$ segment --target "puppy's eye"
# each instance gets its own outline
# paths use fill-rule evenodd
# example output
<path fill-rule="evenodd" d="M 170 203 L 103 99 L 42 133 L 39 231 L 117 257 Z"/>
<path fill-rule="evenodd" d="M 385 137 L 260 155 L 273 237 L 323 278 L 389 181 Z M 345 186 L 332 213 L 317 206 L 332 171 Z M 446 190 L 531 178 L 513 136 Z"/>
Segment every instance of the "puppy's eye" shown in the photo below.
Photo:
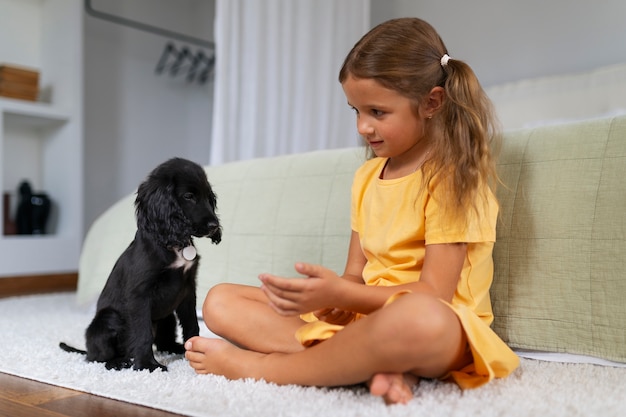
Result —
<path fill-rule="evenodd" d="M 184 199 L 190 201 L 195 201 L 195 196 L 193 193 L 189 192 L 186 192 L 188 193 L 184 193 L 183 196 Z"/>

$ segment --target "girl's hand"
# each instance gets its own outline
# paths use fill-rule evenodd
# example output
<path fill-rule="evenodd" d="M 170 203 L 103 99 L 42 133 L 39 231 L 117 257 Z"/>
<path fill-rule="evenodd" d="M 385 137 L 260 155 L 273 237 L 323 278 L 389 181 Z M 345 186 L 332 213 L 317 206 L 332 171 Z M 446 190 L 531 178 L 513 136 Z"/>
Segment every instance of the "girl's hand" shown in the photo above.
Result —
<path fill-rule="evenodd" d="M 342 325 L 346 325 L 354 320 L 355 316 L 354 312 L 347 311 L 335 308 L 327 308 L 321 310 L 315 311 L 314 314 L 319 320 L 324 321 L 331 324 Z"/>
<path fill-rule="evenodd" d="M 285 278 L 263 273 L 259 277 L 263 284 L 261 288 L 270 301 L 270 305 L 281 315 L 290 316 L 297 315 L 319 310 L 330 309 L 335 306 L 334 302 L 337 298 L 344 282 L 335 272 L 321 266 L 302 263 L 296 263 L 295 270 L 308 278 Z"/>

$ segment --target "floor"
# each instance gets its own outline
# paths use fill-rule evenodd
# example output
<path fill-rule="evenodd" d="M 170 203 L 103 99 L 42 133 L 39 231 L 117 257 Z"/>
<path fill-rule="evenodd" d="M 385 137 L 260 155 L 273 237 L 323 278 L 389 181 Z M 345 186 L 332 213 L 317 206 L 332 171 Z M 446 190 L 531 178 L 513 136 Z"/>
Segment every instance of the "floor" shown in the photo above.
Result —
<path fill-rule="evenodd" d="M 129 416 L 138 417 L 173 417 L 179 415 L 96 396 L 76 391 L 21 378 L 6 374 L 0 373 L 0 417 L 15 417 L 71 417 L 125 417 Z"/>

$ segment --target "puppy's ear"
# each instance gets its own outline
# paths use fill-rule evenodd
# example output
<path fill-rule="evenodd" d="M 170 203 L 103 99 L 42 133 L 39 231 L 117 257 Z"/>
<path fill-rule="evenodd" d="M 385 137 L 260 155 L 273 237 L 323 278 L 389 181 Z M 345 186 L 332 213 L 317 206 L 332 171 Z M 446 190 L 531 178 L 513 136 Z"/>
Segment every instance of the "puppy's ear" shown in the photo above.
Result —
<path fill-rule="evenodd" d="M 138 229 L 149 234 L 163 246 L 175 246 L 184 244 L 186 242 L 180 242 L 179 236 L 184 235 L 188 232 L 189 226 L 187 221 L 175 197 L 175 185 L 170 181 L 162 180 L 154 176 L 151 176 L 139 186 L 135 202 L 137 222 Z"/>

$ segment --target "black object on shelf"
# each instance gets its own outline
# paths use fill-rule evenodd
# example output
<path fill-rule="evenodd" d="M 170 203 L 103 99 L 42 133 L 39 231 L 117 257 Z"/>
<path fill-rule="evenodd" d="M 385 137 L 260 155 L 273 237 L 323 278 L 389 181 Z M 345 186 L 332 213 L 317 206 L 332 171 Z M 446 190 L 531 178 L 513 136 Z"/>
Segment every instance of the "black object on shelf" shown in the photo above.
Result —
<path fill-rule="evenodd" d="M 32 188 L 28 181 L 23 181 L 19 187 L 19 200 L 16 217 L 16 222 L 17 234 L 24 235 L 41 235 L 46 234 L 46 225 L 50 214 L 51 204 L 50 198 L 44 193 L 33 193 Z"/>

